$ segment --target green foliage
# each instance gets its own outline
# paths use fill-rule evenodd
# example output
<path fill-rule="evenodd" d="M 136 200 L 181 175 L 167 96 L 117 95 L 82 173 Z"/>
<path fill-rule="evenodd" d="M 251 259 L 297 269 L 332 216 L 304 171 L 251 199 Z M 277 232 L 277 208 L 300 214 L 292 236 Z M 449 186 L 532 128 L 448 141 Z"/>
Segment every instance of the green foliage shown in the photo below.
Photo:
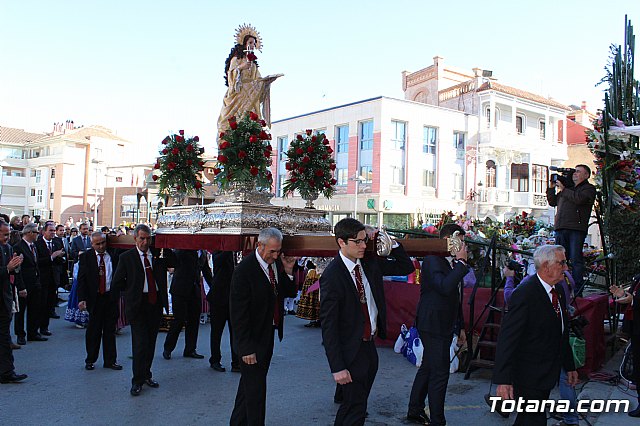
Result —
<path fill-rule="evenodd" d="M 202 184 L 199 178 L 204 166 L 202 155 L 205 149 L 199 146 L 199 136 L 185 139 L 183 130 L 180 130 L 178 134 L 169 135 L 162 141 L 163 147 L 160 151 L 160 155 L 154 167 L 153 180 L 159 182 L 159 194 L 173 196 L 178 193 L 182 193 L 188 195 L 194 194 L 198 196 L 202 195 Z"/>

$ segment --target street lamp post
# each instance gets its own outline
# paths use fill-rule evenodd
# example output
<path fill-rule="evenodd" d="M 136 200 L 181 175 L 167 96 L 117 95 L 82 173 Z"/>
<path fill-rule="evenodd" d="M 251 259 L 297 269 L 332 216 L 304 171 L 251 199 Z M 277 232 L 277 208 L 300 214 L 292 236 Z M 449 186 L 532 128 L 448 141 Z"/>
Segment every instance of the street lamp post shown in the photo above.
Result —
<path fill-rule="evenodd" d="M 361 177 L 363 176 L 358 176 L 356 171 L 356 173 L 353 178 L 349 179 L 355 181 L 355 188 L 354 209 L 354 219 L 356 219 L 357 221 L 358 203 L 359 183 L 363 182 L 366 180 Z"/>
<path fill-rule="evenodd" d="M 95 174 L 96 172 L 94 187 L 94 197 L 93 222 L 94 230 L 97 229 L 98 224 L 97 221 L 98 198 L 98 179 L 99 165 L 104 163 L 104 161 L 96 159 L 90 160 L 95 166 Z"/>

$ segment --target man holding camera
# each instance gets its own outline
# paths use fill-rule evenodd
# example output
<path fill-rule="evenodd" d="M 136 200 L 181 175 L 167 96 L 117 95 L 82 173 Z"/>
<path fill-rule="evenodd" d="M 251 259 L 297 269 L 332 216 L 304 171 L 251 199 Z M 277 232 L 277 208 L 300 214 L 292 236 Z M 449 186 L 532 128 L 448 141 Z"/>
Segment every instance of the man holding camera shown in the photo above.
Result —
<path fill-rule="evenodd" d="M 586 165 L 581 164 L 576 166 L 572 176 L 574 186 L 570 187 L 560 179 L 551 182 L 547 191 L 547 199 L 550 206 L 557 207 L 554 224 L 556 244 L 561 245 L 565 248 L 567 256 L 572 266 L 572 273 L 575 283 L 576 289 L 582 289 L 583 277 L 585 268 L 582 249 L 589 225 L 590 217 L 596 194 L 596 187 L 587 181 L 591 173 L 590 168 Z"/>

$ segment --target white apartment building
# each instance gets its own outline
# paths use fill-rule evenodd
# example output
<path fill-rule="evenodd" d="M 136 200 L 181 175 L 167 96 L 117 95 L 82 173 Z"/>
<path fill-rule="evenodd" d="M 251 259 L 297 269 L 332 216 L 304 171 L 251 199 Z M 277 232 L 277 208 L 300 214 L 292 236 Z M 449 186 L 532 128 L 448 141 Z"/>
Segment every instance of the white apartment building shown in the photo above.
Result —
<path fill-rule="evenodd" d="M 408 227 L 437 220 L 443 211 L 465 212 L 474 217 L 500 219 L 525 211 L 550 220 L 553 214 L 545 199 L 550 165 L 561 165 L 567 157 L 565 116 L 569 108 L 550 99 L 498 83 L 489 72 L 477 69 L 470 71 L 444 65 L 443 58 L 435 57 L 433 65 L 414 73 L 402 72 L 405 100 L 381 96 L 272 122 L 275 158 L 273 169 L 276 196 L 272 203 L 303 207 L 304 202 L 297 197 L 283 199 L 281 190 L 286 174 L 284 166 L 289 141 L 306 129 L 325 133 L 336 153 L 338 192 L 331 200 L 318 199 L 315 206 L 328 211 L 333 221 L 356 214 L 359 219 L 372 224 L 386 224 L 392 227 Z"/>

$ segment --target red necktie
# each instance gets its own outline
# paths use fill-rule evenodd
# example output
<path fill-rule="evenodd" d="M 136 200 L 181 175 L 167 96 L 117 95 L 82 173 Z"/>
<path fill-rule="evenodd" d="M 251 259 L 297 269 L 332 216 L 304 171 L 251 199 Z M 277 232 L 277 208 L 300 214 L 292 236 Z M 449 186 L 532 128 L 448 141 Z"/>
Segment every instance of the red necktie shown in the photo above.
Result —
<path fill-rule="evenodd" d="M 99 293 L 103 295 L 106 291 L 106 268 L 104 260 L 104 253 L 99 253 L 100 258 L 99 265 Z"/>
<path fill-rule="evenodd" d="M 367 302 L 363 283 L 362 276 L 359 263 L 356 266 L 354 270 L 356 279 L 356 283 L 358 292 L 360 299 L 361 308 L 365 321 L 364 327 L 363 334 L 362 338 L 367 341 L 371 339 L 371 325 Z"/>
<path fill-rule="evenodd" d="M 280 312 L 278 300 L 278 294 L 276 284 L 277 284 L 273 268 L 273 264 L 268 265 L 269 274 L 269 278 L 272 288 L 272 290 L 275 296 L 274 309 L 273 320 L 275 325 L 279 327 L 280 319 Z"/>
<path fill-rule="evenodd" d="M 560 307 L 556 290 L 553 288 L 551 289 L 552 300 L 552 304 L 555 311 L 558 317 L 559 319 L 560 317 Z"/>
<path fill-rule="evenodd" d="M 148 288 L 148 302 L 151 304 L 155 304 L 157 300 L 157 291 L 152 269 L 149 261 L 147 257 L 147 252 L 143 253 L 145 271 L 147 280 Z"/>

